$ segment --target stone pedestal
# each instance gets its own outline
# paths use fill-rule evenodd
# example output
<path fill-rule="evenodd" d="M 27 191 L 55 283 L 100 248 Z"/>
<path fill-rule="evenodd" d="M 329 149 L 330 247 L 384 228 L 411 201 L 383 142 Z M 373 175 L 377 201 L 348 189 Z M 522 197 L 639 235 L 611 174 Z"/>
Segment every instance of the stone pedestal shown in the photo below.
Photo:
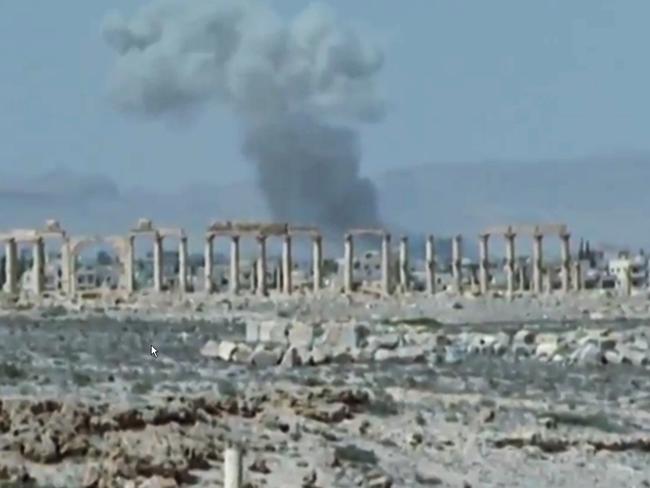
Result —
<path fill-rule="evenodd" d="M 284 294 L 290 295 L 293 289 L 292 278 L 292 272 L 293 268 L 292 259 L 292 248 L 291 250 L 292 240 L 290 235 L 285 235 L 283 240 L 282 251 L 282 290 Z"/>
<path fill-rule="evenodd" d="M 267 270 L 266 253 L 266 236 L 261 235 L 256 237 L 258 248 L 258 252 L 257 271 L 256 275 L 257 279 L 257 286 L 256 291 L 258 295 L 265 296 L 268 294 L 266 274 Z"/>
<path fill-rule="evenodd" d="M 204 245 L 204 291 L 207 293 L 212 293 L 214 290 L 213 274 L 214 264 L 214 259 L 213 248 L 214 236 L 207 236 Z"/>
<path fill-rule="evenodd" d="M 399 274 L 400 288 L 402 292 L 406 292 L 409 290 L 410 286 L 409 259 L 408 250 L 408 239 L 406 236 L 402 236 L 400 240 L 399 253 Z"/>
<path fill-rule="evenodd" d="M 344 262 L 343 277 L 344 293 L 352 293 L 353 289 L 353 261 L 354 257 L 353 242 L 353 236 L 350 234 L 346 234 L 344 242 Z"/>
<path fill-rule="evenodd" d="M 479 237 L 479 285 L 481 294 L 486 294 L 488 290 L 489 284 L 489 269 L 488 248 L 489 234 L 481 234 Z"/>
<path fill-rule="evenodd" d="M 506 269 L 507 293 L 510 297 L 514 294 L 515 288 L 516 260 L 516 251 L 515 244 L 516 234 L 511 232 L 505 234 L 506 248 Z"/>
<path fill-rule="evenodd" d="M 313 246 L 312 250 L 313 282 L 313 291 L 319 291 L 322 286 L 322 236 L 318 235 L 313 237 L 312 246 Z"/>
<path fill-rule="evenodd" d="M 155 235 L 153 241 L 153 290 L 156 292 L 162 292 L 163 288 L 163 238 L 159 235 Z"/>
<path fill-rule="evenodd" d="M 425 247 L 425 267 L 426 290 L 428 294 L 433 295 L 436 291 L 435 258 L 435 244 L 433 235 L 429 235 L 426 240 Z"/>
<path fill-rule="evenodd" d="M 229 283 L 230 291 L 232 294 L 236 294 L 239 292 L 240 282 L 239 284 L 240 274 L 239 264 L 240 260 L 240 240 L 239 236 L 232 236 L 230 246 L 230 274 Z"/>
<path fill-rule="evenodd" d="M 32 290 L 35 295 L 41 295 L 44 290 L 44 243 L 42 238 L 37 238 L 33 244 L 33 256 L 32 279 Z"/>
<path fill-rule="evenodd" d="M 391 278 L 390 247 L 391 237 L 389 233 L 385 233 L 382 237 L 381 244 L 381 287 L 382 291 L 385 295 L 389 295 L 391 292 Z"/>
<path fill-rule="evenodd" d="M 543 287 L 542 278 L 543 280 L 543 235 L 537 232 L 533 237 L 533 259 L 532 263 L 533 269 L 533 291 L 538 294 L 542 293 Z"/>
<path fill-rule="evenodd" d="M 562 265 L 561 275 L 562 291 L 566 293 L 570 290 L 570 277 L 571 269 L 570 246 L 570 234 L 566 233 L 561 235 L 561 267 Z"/>
<path fill-rule="evenodd" d="M 179 243 L 179 288 L 182 293 L 187 292 L 188 288 L 188 267 L 187 260 L 188 256 L 187 241 L 187 237 L 181 237 Z"/>
<path fill-rule="evenodd" d="M 5 274 L 6 276 L 4 286 L 4 291 L 7 293 L 14 294 L 18 293 L 18 257 L 17 244 L 15 239 L 8 239 L 5 244 L 5 255 L 6 259 L 5 264 Z"/>
<path fill-rule="evenodd" d="M 462 288 L 462 236 L 458 235 L 453 238 L 452 243 L 452 272 L 454 291 L 458 293 L 462 293 L 463 289 Z"/>

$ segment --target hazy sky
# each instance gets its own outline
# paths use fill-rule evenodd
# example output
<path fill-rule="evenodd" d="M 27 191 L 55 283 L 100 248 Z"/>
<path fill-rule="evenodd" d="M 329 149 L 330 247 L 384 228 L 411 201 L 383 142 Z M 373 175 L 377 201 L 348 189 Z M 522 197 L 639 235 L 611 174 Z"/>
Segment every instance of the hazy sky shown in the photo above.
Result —
<path fill-rule="evenodd" d="M 364 128 L 363 173 L 374 174 L 385 169 L 437 161 L 560 158 L 619 151 L 650 151 L 650 98 L 647 94 L 650 84 L 649 30 L 650 4 L 647 0 L 445 0 L 358 0 L 327 1 L 344 17 L 375 37 L 385 48 L 386 64 L 380 80 L 390 108 L 384 122 Z M 123 185 L 143 185 L 166 189 L 195 181 L 231 182 L 251 177 L 252 169 L 239 153 L 241 140 L 234 116 L 218 109 L 205 112 L 190 126 L 137 120 L 116 112 L 106 98 L 107 75 L 113 56 L 100 37 L 100 25 L 109 5 L 129 15 L 140 2 L 71 0 L 63 2 L 28 0 L 0 0 L 0 170 L 32 175 L 57 167 L 104 173 Z M 305 2 L 298 0 L 271 1 L 284 16 L 294 15 Z"/>

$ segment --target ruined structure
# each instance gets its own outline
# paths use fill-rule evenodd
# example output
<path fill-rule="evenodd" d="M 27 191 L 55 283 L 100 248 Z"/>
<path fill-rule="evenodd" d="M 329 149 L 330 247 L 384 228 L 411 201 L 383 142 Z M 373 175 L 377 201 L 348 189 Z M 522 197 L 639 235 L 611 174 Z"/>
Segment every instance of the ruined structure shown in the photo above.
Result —
<path fill-rule="evenodd" d="M 570 288 L 571 260 L 570 253 L 570 235 L 565 224 L 541 224 L 537 225 L 512 225 L 491 227 L 480 234 L 479 242 L 481 289 L 483 293 L 487 292 L 489 267 L 488 254 L 488 243 L 490 235 L 502 235 L 506 242 L 506 256 L 507 294 L 512 295 L 515 289 L 516 263 L 515 239 L 517 235 L 524 235 L 532 237 L 533 241 L 532 258 L 532 291 L 539 294 L 543 291 L 543 278 L 544 274 L 550 278 L 549 270 L 545 269 L 543 258 L 543 240 L 545 236 L 558 236 L 561 241 L 562 277 L 562 290 L 568 292 Z M 546 291 L 551 291 L 552 285 L 549 280 L 546 287 Z M 519 274 L 520 287 L 523 283 L 523 277 Z"/>
<path fill-rule="evenodd" d="M 153 241 L 153 292 L 162 292 L 168 289 L 163 277 L 164 238 L 178 238 L 178 285 L 175 290 L 184 293 L 189 291 L 188 239 L 184 229 L 156 227 L 150 219 L 142 218 L 124 235 L 102 236 L 70 236 L 56 220 L 48 220 L 42 229 L 16 229 L 0 234 L 0 239 L 5 245 L 5 279 L 3 290 L 10 295 L 19 294 L 18 245 L 25 242 L 32 246 L 32 263 L 28 294 L 38 296 L 44 293 L 45 239 L 56 238 L 62 241 L 61 248 L 60 293 L 71 296 L 77 295 L 76 278 L 77 260 L 84 248 L 99 243 L 109 244 L 117 254 L 120 276 L 118 289 L 130 294 L 137 291 L 134 273 L 135 251 L 135 238 L 149 235 Z M 257 256 L 252 271 L 252 291 L 259 296 L 268 295 L 267 270 L 267 240 L 274 236 L 282 241 L 281 266 L 276 270 L 278 291 L 290 296 L 295 290 L 293 279 L 293 240 L 306 237 L 311 240 L 312 291 L 317 292 L 323 287 L 323 239 L 318 227 L 275 222 L 222 221 L 213 223 L 206 229 L 204 247 L 204 291 L 208 294 L 218 291 L 214 279 L 214 243 L 216 238 L 227 237 L 230 245 L 228 293 L 240 294 L 240 246 L 242 238 L 253 237 L 257 244 Z M 491 282 L 489 252 L 490 236 L 501 235 L 505 240 L 505 257 L 506 291 L 511 297 L 517 288 L 523 290 L 526 277 L 523 266 L 517 256 L 515 242 L 517 236 L 528 236 L 533 238 L 531 291 L 535 293 L 550 292 L 553 288 L 551 270 L 544 267 L 543 252 L 543 238 L 550 236 L 558 236 L 561 243 L 561 289 L 566 292 L 572 287 L 578 291 L 583 286 L 579 261 L 572 263 L 570 252 L 570 235 L 565 224 L 493 226 L 479 233 L 478 291 L 482 294 L 488 294 Z M 354 293 L 354 240 L 360 237 L 375 237 L 380 239 L 380 262 L 376 266 L 380 273 L 380 290 L 386 297 L 397 291 L 407 294 L 413 287 L 407 236 L 400 237 L 396 257 L 392 257 L 390 232 L 380 228 L 356 228 L 345 233 L 342 265 L 343 292 Z M 434 236 L 428 235 L 425 241 L 424 258 L 424 290 L 429 295 L 436 294 L 436 253 Z M 463 293 L 462 235 L 452 237 L 451 283 L 448 288 L 457 293 Z M 398 266 L 393 271 L 394 259 Z"/>
<path fill-rule="evenodd" d="M 229 237 L 231 245 L 229 273 L 229 292 L 236 295 L 239 291 L 240 241 L 242 237 L 255 237 L 258 249 L 255 273 L 256 281 L 255 290 L 258 295 L 263 296 L 268 295 L 267 277 L 267 257 L 266 244 L 269 237 L 277 237 L 282 240 L 281 290 L 288 295 L 293 292 L 292 273 L 293 268 L 292 251 L 292 242 L 294 237 L 305 236 L 312 238 L 313 248 L 312 256 L 313 282 L 313 290 L 317 291 L 321 288 L 322 278 L 322 237 L 318 228 L 310 226 L 292 226 L 287 223 L 239 222 L 225 221 L 227 222 L 216 222 L 209 226 L 205 235 L 205 249 L 204 253 L 205 271 L 205 292 L 210 293 L 215 291 L 213 276 L 213 253 L 214 239 L 220 236 Z"/>

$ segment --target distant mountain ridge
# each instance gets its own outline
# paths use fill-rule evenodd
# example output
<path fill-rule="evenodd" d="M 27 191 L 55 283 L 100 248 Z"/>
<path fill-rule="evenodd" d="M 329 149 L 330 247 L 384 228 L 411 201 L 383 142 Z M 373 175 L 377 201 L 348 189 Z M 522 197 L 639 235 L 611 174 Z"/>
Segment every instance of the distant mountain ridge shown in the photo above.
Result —
<path fill-rule="evenodd" d="M 497 224 L 559 221 L 568 224 L 576 241 L 581 237 L 614 244 L 627 243 L 634 247 L 646 246 L 650 241 L 650 194 L 647 188 L 650 181 L 650 154 L 588 158 L 568 161 L 456 163 L 423 165 L 387 171 L 372 178 L 377 186 L 380 211 L 390 230 L 396 235 L 408 233 L 421 242 L 428 232 L 440 237 L 463 233 L 468 254 L 475 254 L 477 234 L 486 227 Z M 95 174 L 82 174 L 60 169 L 32 178 L 0 174 L 0 228 L 39 226 L 46 218 L 57 218 L 74 233 L 123 233 L 139 216 L 148 216 L 163 225 L 182 225 L 195 237 L 200 237 L 208 223 L 215 220 L 270 218 L 264 199 L 253 181 L 221 186 L 203 183 L 181 188 L 172 193 L 157 192 L 146 188 L 134 189 L 119 188 L 110 178 Z"/>

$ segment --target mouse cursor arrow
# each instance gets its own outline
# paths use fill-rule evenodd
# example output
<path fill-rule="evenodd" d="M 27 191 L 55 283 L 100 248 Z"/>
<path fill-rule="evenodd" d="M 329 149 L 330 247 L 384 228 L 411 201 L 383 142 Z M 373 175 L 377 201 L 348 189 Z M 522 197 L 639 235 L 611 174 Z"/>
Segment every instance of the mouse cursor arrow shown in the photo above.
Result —
<path fill-rule="evenodd" d="M 158 352 L 157 348 L 155 348 L 152 344 L 150 347 L 150 353 L 154 358 L 158 358 Z"/>

